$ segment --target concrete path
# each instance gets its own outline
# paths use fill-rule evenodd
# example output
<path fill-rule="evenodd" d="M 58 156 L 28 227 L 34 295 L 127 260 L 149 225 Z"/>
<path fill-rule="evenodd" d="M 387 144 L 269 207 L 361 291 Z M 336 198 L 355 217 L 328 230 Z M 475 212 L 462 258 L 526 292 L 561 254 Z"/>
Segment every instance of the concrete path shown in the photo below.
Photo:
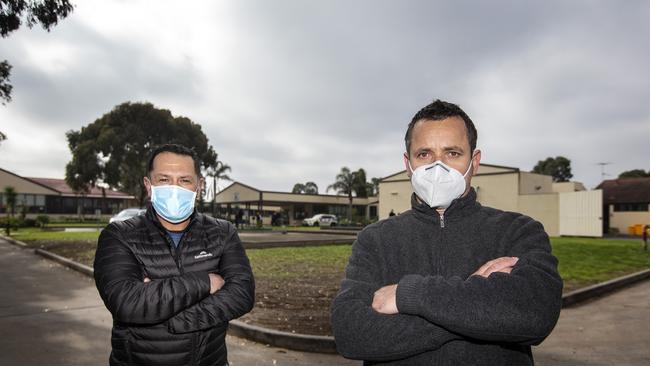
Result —
<path fill-rule="evenodd" d="M 76 365 L 107 365 L 110 352 L 110 331 L 112 322 L 110 314 L 105 308 L 98 294 L 92 279 L 34 254 L 32 250 L 22 249 L 0 240 L 0 365 L 47 365 L 51 366 Z M 229 336 L 227 340 L 230 363 L 234 366 L 281 365 L 360 365 L 337 356 L 298 352 L 270 347 L 238 338 Z"/>
<path fill-rule="evenodd" d="M 578 366 L 585 365 L 650 365 L 650 281 L 645 281 L 578 307 L 563 309 L 558 324 L 551 335 L 538 347 L 534 348 L 533 353 L 538 366 L 572 365 Z"/>
<path fill-rule="evenodd" d="M 109 354 L 111 318 L 98 295 L 92 279 L 35 255 L 29 250 L 18 248 L 0 239 L 0 351 L 0 365 L 96 365 L 107 364 Z M 536 364 L 542 366 L 565 365 L 650 365 L 650 280 L 579 307 L 564 310 L 552 335 L 541 346 L 533 348 Z M 361 365 L 337 356 L 298 352 L 270 347 L 231 336 L 227 338 L 230 362 L 234 366 L 285 365 Z"/>

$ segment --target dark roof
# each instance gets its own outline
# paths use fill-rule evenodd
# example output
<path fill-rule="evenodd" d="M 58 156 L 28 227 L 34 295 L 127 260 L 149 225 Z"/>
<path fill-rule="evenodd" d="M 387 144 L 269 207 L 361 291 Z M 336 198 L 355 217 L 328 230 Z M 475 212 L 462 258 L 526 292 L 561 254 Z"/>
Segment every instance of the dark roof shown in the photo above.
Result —
<path fill-rule="evenodd" d="M 644 177 L 642 178 L 624 178 L 620 179 L 606 180 L 599 184 L 595 189 L 603 189 L 603 204 L 620 203 L 650 203 L 650 177 Z"/>
<path fill-rule="evenodd" d="M 64 179 L 46 178 L 38 178 L 31 177 L 27 178 L 24 178 L 58 192 L 63 196 L 78 196 L 66 182 Z M 105 189 L 106 198 L 121 198 L 125 199 L 134 198 L 134 197 L 122 192 L 109 189 Z M 94 186 L 86 196 L 87 197 L 103 197 L 102 188 Z"/>

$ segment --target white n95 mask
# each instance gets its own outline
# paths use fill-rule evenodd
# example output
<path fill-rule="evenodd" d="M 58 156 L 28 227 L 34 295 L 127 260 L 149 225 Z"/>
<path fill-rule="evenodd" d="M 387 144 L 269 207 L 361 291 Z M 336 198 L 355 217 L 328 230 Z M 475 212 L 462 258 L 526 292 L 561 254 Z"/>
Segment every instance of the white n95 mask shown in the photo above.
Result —
<path fill-rule="evenodd" d="M 465 192 L 466 186 L 465 178 L 472 167 L 471 159 L 465 175 L 438 160 L 430 164 L 421 166 L 414 170 L 411 166 L 409 160 L 409 167 L 412 171 L 411 182 L 414 190 L 418 197 L 433 208 L 447 208 L 453 200 L 458 198 Z"/>

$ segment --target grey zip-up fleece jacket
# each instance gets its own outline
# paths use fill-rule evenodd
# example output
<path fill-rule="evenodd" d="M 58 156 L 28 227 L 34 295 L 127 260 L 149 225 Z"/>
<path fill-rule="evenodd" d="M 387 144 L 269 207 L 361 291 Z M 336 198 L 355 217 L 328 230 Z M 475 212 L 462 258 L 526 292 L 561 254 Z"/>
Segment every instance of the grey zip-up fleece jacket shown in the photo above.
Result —
<path fill-rule="evenodd" d="M 548 237 L 540 223 L 524 215 L 483 207 L 476 200 L 476 193 L 472 188 L 468 195 L 454 201 L 443 215 L 412 197 L 412 210 L 369 226 L 360 233 L 354 245 L 340 290 L 332 305 L 331 321 L 338 351 L 347 358 L 366 360 L 365 364 L 410 365 L 533 365 L 530 345 L 539 344 L 555 327 L 561 308 L 562 281 L 557 271 L 557 259 L 552 255 Z M 377 313 L 371 307 L 374 292 L 385 285 L 397 284 L 397 306 L 400 314 L 386 315 Z M 513 256 L 520 258 L 510 274 L 494 273 L 487 278 L 471 275 L 486 262 L 504 256 Z"/>

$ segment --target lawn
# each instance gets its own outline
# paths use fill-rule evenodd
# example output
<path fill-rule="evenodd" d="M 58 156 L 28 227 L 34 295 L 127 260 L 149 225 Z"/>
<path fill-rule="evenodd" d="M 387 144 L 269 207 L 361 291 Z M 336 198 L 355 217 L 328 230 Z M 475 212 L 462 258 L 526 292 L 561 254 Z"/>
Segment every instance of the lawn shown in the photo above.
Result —
<path fill-rule="evenodd" d="M 247 252 L 257 278 L 271 278 L 287 280 L 324 272 L 331 272 L 342 273 L 351 252 L 351 245 L 332 245 L 330 246 L 300 247 L 274 248 L 264 249 L 249 249 Z"/>
<path fill-rule="evenodd" d="M 604 281 L 627 274 L 650 268 L 650 252 L 643 252 L 641 240 L 618 240 L 575 238 L 570 237 L 566 238 L 552 238 L 553 253 L 559 260 L 559 270 L 565 284 L 565 292 L 592 284 Z"/>
<path fill-rule="evenodd" d="M 641 250 L 641 241 L 563 237 L 551 239 L 554 254 L 559 260 L 559 271 L 565 283 L 565 292 L 645 269 L 650 268 L 650 252 L 646 253 Z M 257 277 L 263 279 L 288 280 L 326 273 L 341 276 L 351 250 L 350 245 L 333 245 L 329 246 L 252 249 L 246 250 Z M 100 231 L 67 232 L 61 231 L 46 231 L 36 228 L 23 228 L 17 231 L 13 231 L 11 236 L 34 247 L 52 248 L 52 250 L 87 263 L 92 263 L 92 256 Z M 66 243 L 80 251 L 84 250 L 88 253 L 76 253 L 74 248 L 66 248 Z M 319 229 L 304 227 L 308 230 Z"/>
<path fill-rule="evenodd" d="M 18 230 L 11 230 L 11 237 L 13 238 L 27 243 L 34 242 L 42 242 L 39 244 L 45 244 L 49 242 L 68 241 L 89 241 L 96 242 L 99 236 L 100 230 L 92 231 L 80 231 L 76 232 L 54 231 L 43 230 L 39 228 L 21 228 Z"/>

